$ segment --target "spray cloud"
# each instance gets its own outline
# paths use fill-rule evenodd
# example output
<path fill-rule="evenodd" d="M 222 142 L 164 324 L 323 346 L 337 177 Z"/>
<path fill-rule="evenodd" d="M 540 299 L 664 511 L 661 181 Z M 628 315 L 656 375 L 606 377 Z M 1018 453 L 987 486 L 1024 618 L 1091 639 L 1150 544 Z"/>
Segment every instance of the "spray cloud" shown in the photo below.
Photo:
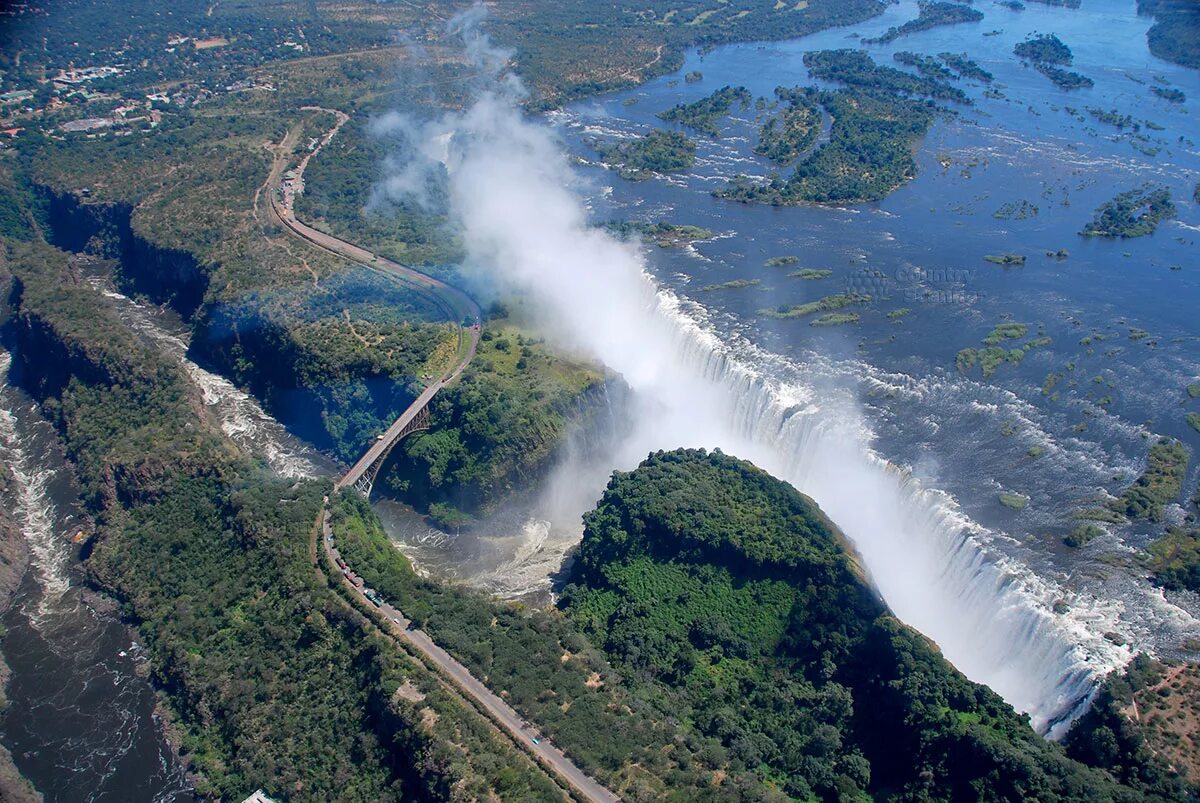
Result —
<path fill-rule="evenodd" d="M 590 226 L 566 152 L 550 128 L 522 114 L 523 88 L 506 69 L 509 54 L 492 48 L 477 27 L 483 16 L 477 8 L 453 21 L 484 80 L 470 107 L 419 127 L 413 153 L 445 165 L 448 198 L 473 270 L 494 284 L 529 301 L 547 334 L 566 347 L 589 355 L 623 377 L 633 391 L 633 425 L 602 474 L 584 472 L 558 481 L 578 486 L 576 516 L 598 497 L 609 469 L 631 469 L 648 451 L 689 446 L 715 447 L 750 460 L 813 497 L 854 543 L 882 596 L 899 617 L 937 642 L 948 659 L 972 679 L 990 685 L 1046 733 L 1059 734 L 1087 701 L 1099 676 L 1129 659 L 1129 650 L 1104 641 L 1082 603 L 1079 617 L 1053 615 L 1051 606 L 1070 594 L 987 549 L 990 533 L 961 514 L 950 498 L 924 488 L 871 452 L 869 431 L 852 399 L 813 388 L 801 371 L 748 345 L 723 342 L 700 322 L 700 310 L 655 284 L 636 248 Z"/>

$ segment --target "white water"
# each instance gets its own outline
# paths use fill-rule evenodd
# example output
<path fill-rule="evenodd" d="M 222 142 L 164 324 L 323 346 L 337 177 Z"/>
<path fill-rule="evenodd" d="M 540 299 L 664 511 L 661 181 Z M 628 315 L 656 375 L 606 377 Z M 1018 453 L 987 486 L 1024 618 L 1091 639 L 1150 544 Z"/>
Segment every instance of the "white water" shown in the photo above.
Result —
<path fill-rule="evenodd" d="M 249 454 L 261 456 L 275 473 L 289 478 L 308 478 L 327 473 L 316 462 L 321 458 L 294 438 L 250 396 L 223 377 L 205 370 L 187 357 L 188 344 L 184 333 L 171 331 L 154 316 L 154 309 L 103 286 L 99 279 L 94 281 L 104 296 L 115 301 L 118 314 L 126 325 L 149 340 L 164 353 L 179 363 L 200 391 L 204 404 L 213 414 L 223 433 Z"/>
<path fill-rule="evenodd" d="M 3 352 L 0 358 L 0 459 L 13 473 L 16 495 L 15 517 L 22 527 L 32 556 L 31 562 L 44 593 L 38 598 L 35 622 L 52 612 L 70 588 L 67 551 L 55 530 L 56 511 L 47 486 L 54 472 L 41 466 L 30 452 L 31 446 L 18 430 L 16 412 L 12 407 L 6 379 L 12 362 L 11 354 Z"/>
<path fill-rule="evenodd" d="M 447 161 L 452 201 L 480 279 L 528 299 L 558 343 L 590 355 L 623 376 L 634 391 L 633 428 L 600 475 L 568 461 L 551 484 L 561 500 L 574 500 L 576 515 L 596 500 L 609 468 L 631 469 L 650 450 L 692 446 L 716 447 L 750 460 L 813 497 L 851 539 L 884 599 L 900 618 L 937 642 L 948 659 L 972 679 L 988 684 L 1050 736 L 1060 734 L 1088 700 L 1100 676 L 1130 659 L 1131 650 L 1103 637 L 1118 627 L 1124 604 L 1077 594 L 1041 576 L 997 547 L 1003 537 L 968 519 L 950 496 L 926 487 L 872 451 L 873 436 L 850 392 L 745 343 L 723 342 L 698 306 L 686 308 L 647 273 L 638 251 L 590 227 L 563 149 L 548 130 L 521 117 L 504 83 L 463 114 L 439 121 L 430 133 L 454 132 Z M 522 551 L 544 552 L 546 539 L 525 533 Z"/>

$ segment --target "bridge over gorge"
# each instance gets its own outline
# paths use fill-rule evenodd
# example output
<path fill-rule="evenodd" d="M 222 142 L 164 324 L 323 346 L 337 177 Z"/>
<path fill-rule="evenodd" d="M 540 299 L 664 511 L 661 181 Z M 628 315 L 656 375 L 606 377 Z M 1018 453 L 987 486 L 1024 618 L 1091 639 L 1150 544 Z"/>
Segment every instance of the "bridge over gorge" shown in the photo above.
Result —
<path fill-rule="evenodd" d="M 270 215 L 297 236 L 318 247 L 371 268 L 392 275 L 435 302 L 451 321 L 458 323 L 459 348 L 456 361 L 443 375 L 434 379 L 335 485 L 339 489 L 354 487 L 369 497 L 375 480 L 389 453 L 405 436 L 430 427 L 429 404 L 439 391 L 461 374 L 475 354 L 481 329 L 481 312 L 475 301 L 458 289 L 439 280 L 303 224 L 295 218 L 293 206 L 296 190 L 302 186 L 303 169 L 320 148 L 310 151 L 285 184 L 281 182 L 286 162 L 285 148 L 280 147 L 266 185 Z M 570 793 L 570 799 L 601 803 L 619 803 L 620 798 L 581 770 L 568 756 L 542 735 L 517 712 L 407 618 L 391 602 L 367 597 L 365 588 L 335 546 L 328 501 L 322 514 L 320 540 L 330 566 L 343 568 L 339 579 L 364 608 L 377 610 L 384 619 L 381 631 L 407 644 L 437 668 L 441 675 L 477 706 L 487 717 Z M 307 107 L 335 114 L 338 122 L 320 143 L 327 144 L 347 118 L 337 111 Z"/>
<path fill-rule="evenodd" d="M 267 185 L 271 215 L 294 234 L 320 248 L 395 278 L 432 302 L 452 322 L 458 324 L 458 344 L 456 361 L 446 372 L 428 385 L 424 391 L 392 424 L 336 484 L 337 488 L 355 487 L 369 497 L 379 471 L 394 446 L 410 433 L 430 428 L 428 405 L 437 392 L 458 377 L 473 357 L 477 348 L 482 318 L 478 304 L 464 292 L 434 277 L 383 257 L 307 225 L 297 219 L 294 210 L 295 197 L 302 191 L 304 168 L 320 148 L 309 152 L 294 170 L 284 173 L 287 162 L 284 148 L 280 148 Z M 306 106 L 308 110 L 325 111 L 335 114 L 338 122 L 321 141 L 321 147 L 328 143 L 347 118 L 343 113 Z"/>

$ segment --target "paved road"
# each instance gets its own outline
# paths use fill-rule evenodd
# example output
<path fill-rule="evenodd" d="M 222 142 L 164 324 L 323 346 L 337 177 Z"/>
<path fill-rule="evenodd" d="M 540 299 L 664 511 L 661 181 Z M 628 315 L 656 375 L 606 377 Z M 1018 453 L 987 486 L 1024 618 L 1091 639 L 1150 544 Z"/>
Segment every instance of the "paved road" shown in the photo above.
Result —
<path fill-rule="evenodd" d="M 581 770 L 546 738 L 522 719 L 518 713 L 471 674 L 469 670 L 440 647 L 423 631 L 417 628 L 394 606 L 385 601 L 376 607 L 388 622 L 391 634 L 417 650 L 434 664 L 462 690 L 478 702 L 511 737 L 537 756 L 541 762 L 584 797 L 596 803 L 616 803 L 621 799 Z M 336 547 L 330 523 L 329 512 L 326 508 L 322 528 L 322 544 L 331 565 L 340 568 L 346 565 Z M 348 567 L 341 572 L 341 581 L 367 605 L 375 605 L 366 596 L 362 580 Z"/>
<path fill-rule="evenodd" d="M 480 333 L 481 312 L 476 302 L 460 290 L 437 279 L 307 226 L 294 217 L 291 192 L 281 192 L 278 198 L 273 185 L 269 189 L 271 211 L 281 223 L 298 236 L 320 247 L 352 260 L 387 271 L 429 292 L 459 326 L 460 337 L 459 360 L 421 394 L 335 485 L 339 488 L 351 487 L 437 393 L 463 371 L 475 354 Z M 586 774 L 499 697 L 473 676 L 470 672 L 387 601 L 377 606 L 388 622 L 391 633 L 420 652 L 462 691 L 473 699 L 522 747 L 535 755 L 542 764 L 583 797 L 595 803 L 616 803 L 621 799 Z M 342 569 L 341 580 L 367 605 L 374 605 L 366 596 L 362 582 L 344 562 L 334 544 L 328 503 L 323 514 L 321 542 L 331 565 Z M 346 119 L 338 113 L 338 124 L 322 143 L 326 145 Z M 283 169 L 277 161 L 270 184 L 274 185 Z M 298 173 L 299 178 L 315 151 L 305 158 Z"/>

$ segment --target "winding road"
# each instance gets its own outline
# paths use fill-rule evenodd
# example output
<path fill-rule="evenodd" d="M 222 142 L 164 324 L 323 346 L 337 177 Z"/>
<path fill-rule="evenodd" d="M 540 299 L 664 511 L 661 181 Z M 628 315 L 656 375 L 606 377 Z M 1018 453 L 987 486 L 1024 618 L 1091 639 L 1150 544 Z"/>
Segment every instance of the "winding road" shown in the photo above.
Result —
<path fill-rule="evenodd" d="M 362 474 L 382 455 L 440 390 L 459 376 L 475 355 L 482 321 L 480 306 L 461 290 L 437 279 L 311 227 L 295 219 L 293 192 L 279 183 L 287 161 L 284 147 L 279 148 L 267 185 L 272 216 L 290 232 L 317 247 L 391 275 L 428 295 L 459 327 L 458 360 L 440 377 L 432 382 L 336 484 L 336 489 L 352 488 Z M 589 776 L 515 711 L 388 601 L 371 601 L 361 580 L 344 561 L 336 547 L 330 521 L 328 498 L 322 518 L 321 542 L 329 565 L 340 572 L 341 580 L 363 607 L 377 609 L 386 622 L 386 632 L 420 654 L 463 694 L 470 698 L 523 750 L 582 799 L 599 803 L 617 803 L 620 798 Z M 307 106 L 307 109 L 333 114 L 338 122 L 313 150 L 303 158 L 291 181 L 292 187 L 302 186 L 303 171 L 310 159 L 330 141 L 347 118 L 343 112 Z"/>

